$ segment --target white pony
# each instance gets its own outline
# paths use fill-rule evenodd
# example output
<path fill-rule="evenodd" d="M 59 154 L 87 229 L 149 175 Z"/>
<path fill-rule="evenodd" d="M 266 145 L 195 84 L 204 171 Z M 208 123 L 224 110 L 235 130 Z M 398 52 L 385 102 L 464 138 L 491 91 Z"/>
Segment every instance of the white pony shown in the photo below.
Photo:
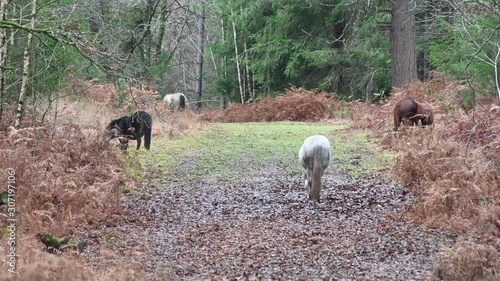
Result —
<path fill-rule="evenodd" d="M 299 160 L 304 169 L 305 185 L 304 185 L 308 194 L 309 199 L 318 201 L 320 200 L 321 180 L 325 170 L 329 165 L 331 152 L 330 151 L 330 142 L 325 136 L 315 135 L 307 138 L 301 147 L 299 153 Z"/>
<path fill-rule="evenodd" d="M 174 111 L 184 110 L 186 107 L 187 103 L 187 99 L 185 95 L 181 93 L 176 93 L 172 94 L 168 94 L 164 96 L 163 101 L 165 103 Z"/>

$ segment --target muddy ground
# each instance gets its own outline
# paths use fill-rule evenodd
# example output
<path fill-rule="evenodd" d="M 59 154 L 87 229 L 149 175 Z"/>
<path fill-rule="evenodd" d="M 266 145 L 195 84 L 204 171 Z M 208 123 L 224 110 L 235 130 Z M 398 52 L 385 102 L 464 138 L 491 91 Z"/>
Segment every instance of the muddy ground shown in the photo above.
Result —
<path fill-rule="evenodd" d="M 435 255 L 439 248 L 454 243 L 455 234 L 429 230 L 405 220 L 404 213 L 413 199 L 410 192 L 402 185 L 386 183 L 383 179 L 374 177 L 354 180 L 344 175 L 333 162 L 325 174 L 320 204 L 307 202 L 300 175 L 287 175 L 287 166 L 298 163 L 284 163 L 278 160 L 256 168 L 242 158 L 244 173 L 233 176 L 210 174 L 191 181 L 180 181 L 194 168 L 196 159 L 186 159 L 176 170 L 175 181 L 156 179 L 145 182 L 143 188 L 121 197 L 126 221 L 84 234 L 89 242 L 83 256 L 93 265 L 99 267 L 127 263 L 146 280 L 310 280 L 429 280 Z M 116 254 L 120 258 L 105 259 L 109 252 Z"/>

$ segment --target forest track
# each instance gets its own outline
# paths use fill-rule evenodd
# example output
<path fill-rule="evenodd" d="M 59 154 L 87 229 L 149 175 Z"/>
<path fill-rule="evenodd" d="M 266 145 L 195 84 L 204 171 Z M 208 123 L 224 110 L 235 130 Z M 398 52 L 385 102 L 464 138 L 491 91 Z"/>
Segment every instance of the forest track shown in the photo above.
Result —
<path fill-rule="evenodd" d="M 335 175 L 331 170 L 327 174 L 320 204 L 305 201 L 305 194 L 299 177 L 282 177 L 277 162 L 274 167 L 250 172 L 234 185 L 200 181 L 189 188 L 172 186 L 167 191 L 149 190 L 138 200 L 130 200 L 128 206 L 130 214 L 138 217 L 151 216 L 149 241 L 157 249 L 147 262 L 146 271 L 159 273 L 170 278 L 187 280 L 248 278 L 253 279 L 311 280 L 331 277 L 338 279 L 429 280 L 434 255 L 441 246 L 451 242 L 444 233 L 425 230 L 400 219 L 411 198 L 401 186 L 383 184 L 374 179 L 353 180 Z M 136 206 L 148 206 L 146 210 Z"/>
<path fill-rule="evenodd" d="M 300 173 L 286 172 L 299 163 L 274 158 L 261 165 L 255 165 L 250 154 L 240 155 L 239 160 L 231 164 L 245 172 L 232 175 L 211 172 L 192 178 L 186 176 L 195 170 L 198 153 L 191 153 L 177 165 L 175 180 L 164 181 L 160 179 L 148 182 L 143 189 L 122 197 L 123 207 L 127 215 L 127 222 L 107 229 L 116 233 L 127 233 L 119 238 L 121 247 L 134 246 L 150 250 L 128 251 L 125 259 L 140 260 L 147 280 L 321 280 L 325 278 L 336 280 L 429 280 L 436 252 L 443 246 L 448 246 L 455 241 L 453 234 L 425 229 L 405 220 L 404 213 L 413 199 L 411 193 L 399 184 L 388 183 L 381 176 L 365 176 L 354 179 L 342 173 L 342 165 L 334 161 L 325 173 L 320 203 L 307 202 Z M 115 250 L 122 251 L 118 245 Z"/>

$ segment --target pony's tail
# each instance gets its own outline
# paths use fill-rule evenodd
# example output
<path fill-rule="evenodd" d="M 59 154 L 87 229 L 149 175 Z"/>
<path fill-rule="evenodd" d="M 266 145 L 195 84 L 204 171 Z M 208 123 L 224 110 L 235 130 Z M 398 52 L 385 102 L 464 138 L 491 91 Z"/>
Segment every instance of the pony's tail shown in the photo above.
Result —
<path fill-rule="evenodd" d="M 323 159 L 322 150 L 323 148 L 320 146 L 315 146 L 314 149 L 313 154 L 314 152 L 313 160 L 312 181 L 312 185 L 311 190 L 309 196 L 310 199 L 318 201 L 320 200 L 321 180 L 322 168 L 323 170 L 322 163 L 322 157 Z"/>
<path fill-rule="evenodd" d="M 400 102 L 398 101 L 394 108 L 393 114 L 394 116 L 394 129 L 392 130 L 397 131 L 398 129 L 400 124 L 399 113 L 400 106 Z"/>
<path fill-rule="evenodd" d="M 149 122 L 146 121 L 145 128 L 145 134 L 144 138 L 145 142 L 144 145 L 147 150 L 151 149 L 150 148 L 151 141 L 152 127 L 152 120 L 148 120 Z"/>
<path fill-rule="evenodd" d="M 185 109 L 186 103 L 185 99 L 186 99 L 184 95 L 180 95 L 180 102 L 179 106 L 180 104 L 180 109 Z"/>

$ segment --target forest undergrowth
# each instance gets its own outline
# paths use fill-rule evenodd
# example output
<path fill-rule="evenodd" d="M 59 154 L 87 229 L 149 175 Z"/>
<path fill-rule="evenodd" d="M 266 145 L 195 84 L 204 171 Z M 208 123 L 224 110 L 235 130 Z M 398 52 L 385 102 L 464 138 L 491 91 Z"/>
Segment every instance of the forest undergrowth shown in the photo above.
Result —
<path fill-rule="evenodd" d="M 139 186 L 129 171 L 129 164 L 125 161 L 127 152 L 121 152 L 116 141 L 107 141 L 104 128 L 113 119 L 129 114 L 136 108 L 148 111 L 153 117 L 153 140 L 161 137 L 174 138 L 200 126 L 195 115 L 187 112 L 179 116 L 172 114 L 150 89 L 130 88 L 126 94 L 129 101 L 117 106 L 118 95 L 112 84 L 96 84 L 88 81 L 72 80 L 72 89 L 80 98 L 75 99 L 68 95 L 49 104 L 46 100 L 28 101 L 22 129 L 14 129 L 15 109 L 11 107 L 5 108 L 0 125 L 0 171 L 0 181 L 6 184 L 11 170 L 15 171 L 15 185 L 16 231 L 17 274 L 0 274 L 0 280 L 11 280 L 14 275 L 20 280 L 98 280 L 126 280 L 134 277 L 134 269 L 141 266 L 127 264 L 98 269 L 81 263 L 78 259 L 81 248 L 70 243 L 51 249 L 39 240 L 46 234 L 55 239 L 86 242 L 83 231 L 124 221 L 124 214 L 120 205 L 120 195 Z M 0 242 L 7 246 L 9 218 L 6 204 L 0 204 Z M 1 270 L 6 272 L 8 267 L 7 247 L 1 246 L 0 251 Z M 110 261 L 116 259 L 120 254 L 112 251 L 107 254 Z M 63 253 L 62 257 L 48 252 Z M 8 191 L 1 188 L 0 192 Z"/>
<path fill-rule="evenodd" d="M 398 158 L 392 173 L 394 179 L 409 187 L 415 195 L 415 200 L 408 213 L 407 219 L 431 228 L 459 231 L 463 234 L 454 248 L 443 248 L 434 270 L 435 278 L 447 280 L 498 280 L 500 265 L 500 103 L 496 100 L 477 98 L 476 105 L 472 107 L 471 100 L 472 90 L 459 81 L 448 81 L 445 76 L 436 73 L 433 79 L 425 83 L 416 82 L 399 89 L 395 89 L 393 94 L 380 105 L 371 105 L 355 102 L 351 104 L 353 116 L 352 128 L 370 129 L 376 136 L 381 137 L 383 148 L 398 151 Z M 435 123 L 428 128 L 404 126 L 397 132 L 392 132 L 393 124 L 393 108 L 396 102 L 404 97 L 408 97 L 431 104 L 435 112 Z"/>

